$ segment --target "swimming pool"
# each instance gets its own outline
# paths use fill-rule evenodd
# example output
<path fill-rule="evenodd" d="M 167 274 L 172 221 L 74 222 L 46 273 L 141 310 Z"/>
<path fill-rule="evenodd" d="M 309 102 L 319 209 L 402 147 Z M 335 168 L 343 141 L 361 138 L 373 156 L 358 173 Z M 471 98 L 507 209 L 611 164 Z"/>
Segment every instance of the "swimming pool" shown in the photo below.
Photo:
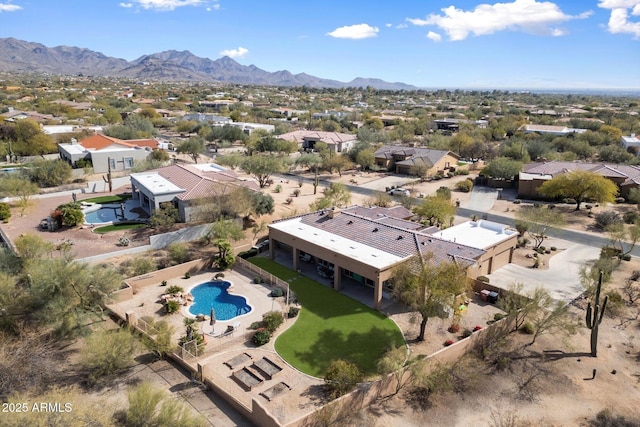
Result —
<path fill-rule="evenodd" d="M 200 314 L 209 315 L 211 308 L 214 308 L 216 320 L 223 321 L 230 320 L 236 317 L 248 314 L 253 308 L 247 303 L 247 299 L 242 296 L 229 294 L 228 289 L 231 284 L 226 281 L 211 281 L 203 283 L 192 288 L 190 292 L 194 298 L 194 303 L 190 306 L 189 311 L 194 316 Z"/>
<path fill-rule="evenodd" d="M 141 219 L 139 214 L 133 211 L 133 209 L 139 207 L 139 203 L 134 200 L 126 200 L 124 203 L 124 218 L 121 204 L 93 204 L 89 206 L 84 206 L 83 209 L 86 224 L 107 224 L 120 221 Z"/>

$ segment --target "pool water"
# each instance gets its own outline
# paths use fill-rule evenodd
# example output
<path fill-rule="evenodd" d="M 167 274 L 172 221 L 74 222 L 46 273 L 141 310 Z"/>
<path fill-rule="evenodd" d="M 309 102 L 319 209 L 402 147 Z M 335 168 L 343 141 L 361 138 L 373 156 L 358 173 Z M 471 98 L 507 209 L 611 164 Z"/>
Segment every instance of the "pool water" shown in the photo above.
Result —
<path fill-rule="evenodd" d="M 90 224 L 99 224 L 115 222 L 126 220 L 136 220 L 141 218 L 137 213 L 130 211 L 134 208 L 138 207 L 138 202 L 133 200 L 128 200 L 124 202 L 124 217 L 123 219 L 121 205 L 119 204 L 104 204 L 97 210 L 90 212 L 85 212 L 85 223 Z"/>
<path fill-rule="evenodd" d="M 189 307 L 189 312 L 194 315 L 203 314 L 209 316 L 212 307 L 214 309 L 216 320 L 223 321 L 230 320 L 234 318 L 248 313 L 252 310 L 251 306 L 247 304 L 246 298 L 242 296 L 229 294 L 228 289 L 231 284 L 226 281 L 212 281 L 203 283 L 192 288 L 190 292 L 194 298 L 194 303 Z"/>

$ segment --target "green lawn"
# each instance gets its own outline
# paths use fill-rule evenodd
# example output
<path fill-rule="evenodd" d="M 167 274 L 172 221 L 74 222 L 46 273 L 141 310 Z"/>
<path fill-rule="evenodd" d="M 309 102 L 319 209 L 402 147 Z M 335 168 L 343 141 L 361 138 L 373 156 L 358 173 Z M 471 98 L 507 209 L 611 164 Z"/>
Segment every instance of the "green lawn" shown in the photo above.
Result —
<path fill-rule="evenodd" d="M 118 203 L 123 202 L 131 198 L 131 194 L 117 194 L 119 195 L 114 195 L 95 197 L 93 198 L 78 200 L 84 202 L 90 202 L 102 204 L 111 203 Z"/>
<path fill-rule="evenodd" d="M 147 224 L 135 223 L 126 223 L 124 224 L 114 224 L 95 228 L 93 232 L 100 234 L 104 234 L 109 232 L 120 231 L 130 229 L 134 229 L 147 227 Z"/>
<path fill-rule="evenodd" d="M 343 359 L 356 363 L 367 376 L 375 374 L 377 361 L 382 354 L 392 346 L 404 345 L 404 340 L 401 332 L 395 323 L 379 312 L 370 308 L 315 281 L 300 275 L 294 271 L 263 257 L 252 257 L 249 261 L 280 278 L 289 281 L 291 290 L 295 293 L 302 306 L 299 318 L 293 326 L 277 338 L 275 345 L 276 351 L 289 363 L 301 371 L 313 376 L 321 377 L 332 360 Z"/>

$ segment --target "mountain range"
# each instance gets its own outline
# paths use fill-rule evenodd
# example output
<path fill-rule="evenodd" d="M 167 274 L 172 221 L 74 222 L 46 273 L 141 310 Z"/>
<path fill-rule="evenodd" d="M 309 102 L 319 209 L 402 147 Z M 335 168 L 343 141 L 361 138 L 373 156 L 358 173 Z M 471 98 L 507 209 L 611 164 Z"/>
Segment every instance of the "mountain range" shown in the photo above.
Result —
<path fill-rule="evenodd" d="M 116 77 L 123 77 L 142 80 L 215 82 L 258 85 L 322 87 L 326 88 L 363 87 L 371 86 L 377 89 L 396 90 L 416 90 L 415 86 L 397 82 L 392 83 L 372 78 L 357 78 L 349 82 L 343 82 L 312 76 L 304 73 L 294 74 L 286 70 L 268 72 L 253 65 L 245 66 L 226 56 L 215 60 L 199 57 L 188 51 L 170 50 L 142 56 L 132 61 L 112 57 L 84 48 L 64 46 L 48 47 L 42 44 L 10 38 L 0 38 L 0 71 L 13 72 L 48 73 L 53 74 Z"/>

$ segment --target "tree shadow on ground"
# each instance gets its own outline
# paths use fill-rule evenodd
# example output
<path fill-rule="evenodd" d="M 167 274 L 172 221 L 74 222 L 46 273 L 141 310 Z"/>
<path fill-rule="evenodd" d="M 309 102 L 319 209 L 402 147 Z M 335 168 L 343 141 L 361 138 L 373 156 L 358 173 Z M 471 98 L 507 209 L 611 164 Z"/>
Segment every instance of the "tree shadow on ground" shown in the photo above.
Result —
<path fill-rule="evenodd" d="M 316 367 L 323 373 L 333 360 L 341 359 L 355 363 L 365 375 L 375 374 L 376 369 L 375 365 L 378 359 L 386 349 L 383 345 L 379 346 L 375 343 L 394 343 L 397 336 L 394 332 L 373 327 L 365 333 L 359 333 L 353 332 L 346 336 L 340 331 L 336 329 L 325 330 L 321 332 L 315 342 L 308 350 L 295 352 L 296 357 L 306 365 Z"/>

